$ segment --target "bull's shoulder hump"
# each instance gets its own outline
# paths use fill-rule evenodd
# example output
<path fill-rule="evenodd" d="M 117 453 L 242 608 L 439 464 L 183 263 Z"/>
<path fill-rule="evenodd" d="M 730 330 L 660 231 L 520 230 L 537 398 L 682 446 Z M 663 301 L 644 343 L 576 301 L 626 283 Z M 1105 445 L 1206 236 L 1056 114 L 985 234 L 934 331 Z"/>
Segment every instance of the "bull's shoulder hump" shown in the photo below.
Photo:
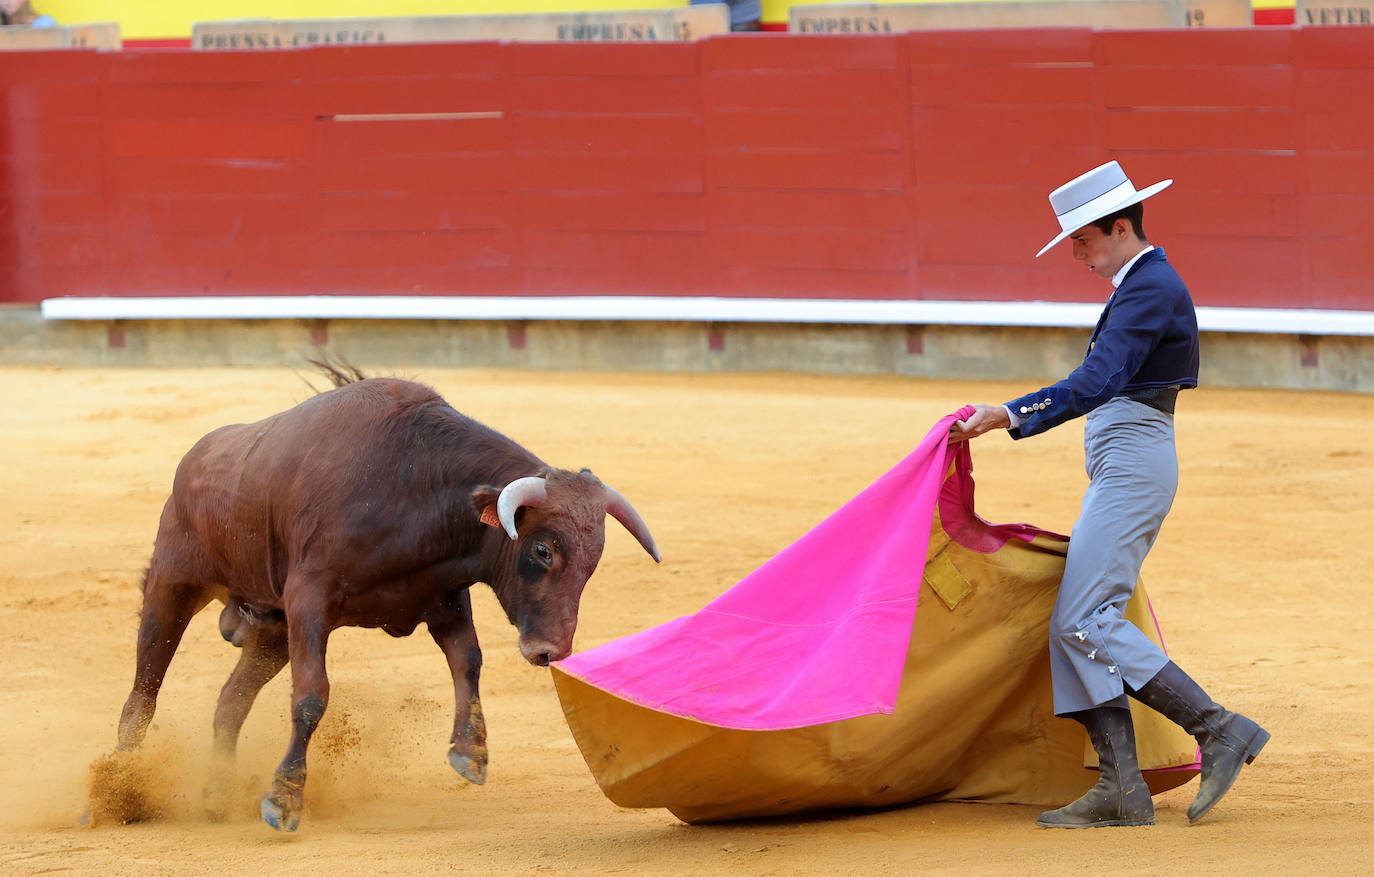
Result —
<path fill-rule="evenodd" d="M 442 397 L 431 387 L 414 381 L 389 377 L 376 377 L 361 380 L 321 394 L 314 399 L 340 402 L 383 403 L 393 407 L 396 403 L 406 404 L 443 403 Z"/>
<path fill-rule="evenodd" d="M 368 379 L 360 383 L 369 384 L 375 382 L 375 386 L 394 398 L 421 401 L 427 401 L 442 400 L 437 391 L 427 385 L 414 381 L 399 378 L 381 377 Z"/>
<path fill-rule="evenodd" d="M 252 423 L 240 423 L 224 425 L 210 431 L 197 441 L 192 450 L 205 450 L 236 442 L 252 434 L 271 418 L 267 418 L 263 421 Z"/>

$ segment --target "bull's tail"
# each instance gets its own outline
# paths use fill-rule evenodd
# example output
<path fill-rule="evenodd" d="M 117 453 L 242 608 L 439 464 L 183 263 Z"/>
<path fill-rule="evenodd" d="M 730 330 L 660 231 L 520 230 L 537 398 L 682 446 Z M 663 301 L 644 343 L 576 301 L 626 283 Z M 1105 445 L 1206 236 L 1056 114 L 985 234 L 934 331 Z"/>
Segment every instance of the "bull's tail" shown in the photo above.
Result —
<path fill-rule="evenodd" d="M 327 353 L 323 360 L 311 359 L 307 360 L 326 376 L 336 388 L 355 382 L 364 380 L 368 377 L 358 368 L 337 355 Z"/>

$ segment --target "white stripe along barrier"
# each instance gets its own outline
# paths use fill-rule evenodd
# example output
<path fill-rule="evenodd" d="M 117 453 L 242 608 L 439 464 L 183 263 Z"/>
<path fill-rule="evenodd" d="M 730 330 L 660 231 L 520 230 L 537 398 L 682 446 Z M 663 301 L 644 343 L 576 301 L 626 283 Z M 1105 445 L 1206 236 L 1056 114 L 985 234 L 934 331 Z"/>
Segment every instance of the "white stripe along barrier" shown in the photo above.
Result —
<path fill-rule="evenodd" d="M 1080 328 L 1095 326 L 1103 303 L 921 301 L 625 296 L 488 297 L 391 296 L 283 296 L 279 297 L 74 297 L 47 299 L 41 303 L 41 315 L 50 320 L 385 319 L 664 321 L 1007 326 Z M 1201 331 L 1317 335 L 1374 336 L 1374 311 L 1209 307 L 1196 308 Z"/>

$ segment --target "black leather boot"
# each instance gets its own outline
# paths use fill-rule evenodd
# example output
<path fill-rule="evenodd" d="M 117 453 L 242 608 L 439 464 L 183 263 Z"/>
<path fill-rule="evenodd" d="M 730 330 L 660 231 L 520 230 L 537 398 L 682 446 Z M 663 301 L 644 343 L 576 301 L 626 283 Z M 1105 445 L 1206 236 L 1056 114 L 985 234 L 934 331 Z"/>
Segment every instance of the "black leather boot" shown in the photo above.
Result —
<path fill-rule="evenodd" d="M 1185 729 L 1197 739 L 1201 752 L 1201 779 L 1199 791 L 1188 811 L 1190 824 L 1194 824 L 1213 807 L 1230 788 L 1244 765 L 1252 762 L 1270 738 L 1270 734 L 1255 722 L 1241 714 L 1229 712 L 1215 702 L 1185 673 L 1171 661 L 1153 678 L 1132 695 Z"/>
<path fill-rule="evenodd" d="M 1116 826 L 1142 826 L 1155 824 L 1154 811 L 1151 795 L 1138 766 L 1133 725 L 1129 710 L 1110 707 L 1099 707 L 1074 714 L 1074 718 L 1086 726 L 1090 740 L 1099 757 L 1101 775 L 1098 784 L 1077 800 L 1062 808 L 1042 813 L 1036 822 L 1039 826 L 1050 828 L 1082 828 Z"/>

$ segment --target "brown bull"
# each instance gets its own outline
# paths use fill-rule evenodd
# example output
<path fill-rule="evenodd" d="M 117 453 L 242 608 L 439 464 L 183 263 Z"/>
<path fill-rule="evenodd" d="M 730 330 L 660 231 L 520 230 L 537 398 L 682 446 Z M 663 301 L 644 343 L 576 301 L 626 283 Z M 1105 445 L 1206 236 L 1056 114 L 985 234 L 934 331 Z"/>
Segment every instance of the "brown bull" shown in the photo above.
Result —
<path fill-rule="evenodd" d="M 329 690 L 324 657 L 329 633 L 342 626 L 378 627 L 395 636 L 408 635 L 423 621 L 449 661 L 457 703 L 449 763 L 470 782 L 484 782 L 487 758 L 478 684 L 481 656 L 473 624 L 468 586 L 486 582 L 519 632 L 519 651 L 539 666 L 570 654 L 581 593 L 603 553 L 605 514 L 617 518 L 657 562 L 659 555 L 648 529 L 624 497 L 586 471 L 552 469 L 518 444 L 456 411 L 428 387 L 396 379 L 352 379 L 333 372 L 338 387 L 257 423 L 226 426 L 203 437 L 181 461 L 161 521 L 145 583 L 134 682 L 119 723 L 119 750 L 138 747 L 153 715 L 161 682 L 190 618 L 216 598 L 225 602 L 219 629 L 242 653 L 218 700 L 214 721 L 217 766 L 210 792 L 227 791 L 239 731 L 259 690 L 289 662 L 291 666 L 293 724 L 289 747 L 261 804 L 262 818 L 276 829 L 295 830 L 301 817 L 307 744 L 326 708 Z"/>

